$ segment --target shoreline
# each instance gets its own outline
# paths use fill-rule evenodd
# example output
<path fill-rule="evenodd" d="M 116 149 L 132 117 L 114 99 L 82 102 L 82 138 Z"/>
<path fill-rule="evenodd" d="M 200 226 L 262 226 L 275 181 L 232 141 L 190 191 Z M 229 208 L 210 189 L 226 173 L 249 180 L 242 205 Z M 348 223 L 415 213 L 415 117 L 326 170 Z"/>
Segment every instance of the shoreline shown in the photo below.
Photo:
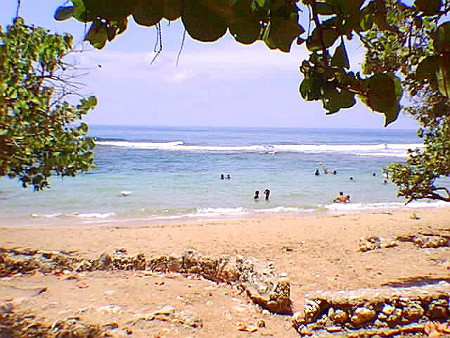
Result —
<path fill-rule="evenodd" d="M 372 214 L 403 211 L 412 213 L 430 210 L 450 209 L 450 204 L 438 201 L 436 202 L 420 202 L 412 204 L 406 204 L 398 202 L 394 203 L 371 203 L 367 205 L 362 205 L 359 203 L 335 203 L 316 209 L 306 209 L 290 210 L 296 208 L 276 206 L 278 207 L 263 209 L 244 210 L 239 213 L 230 212 L 233 208 L 227 208 L 229 209 L 218 208 L 218 210 L 228 210 L 228 212 L 214 214 L 208 213 L 190 214 L 177 215 L 157 216 L 153 215 L 138 217 L 134 214 L 132 217 L 113 213 L 93 213 L 53 214 L 49 215 L 41 214 L 31 214 L 27 216 L 7 217 L 0 219 L 0 227 L 28 227 L 51 226 L 69 226 L 73 225 L 82 226 L 104 226 L 120 224 L 126 224 L 123 226 L 135 226 L 150 225 L 157 226 L 163 224 L 186 223 L 209 222 L 231 221 L 248 220 L 255 220 L 273 218 L 285 218 L 300 219 L 312 217 L 333 217 L 337 215 L 347 215 Z M 242 208 L 235 208 L 237 210 L 242 210 Z M 336 209 L 331 207 L 336 205 Z"/>

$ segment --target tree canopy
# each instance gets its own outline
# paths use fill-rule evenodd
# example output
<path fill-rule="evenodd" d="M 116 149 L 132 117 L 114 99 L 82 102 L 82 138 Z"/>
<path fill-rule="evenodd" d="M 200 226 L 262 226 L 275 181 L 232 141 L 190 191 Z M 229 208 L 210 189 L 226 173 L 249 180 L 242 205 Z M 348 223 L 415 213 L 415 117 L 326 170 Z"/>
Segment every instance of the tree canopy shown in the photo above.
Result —
<path fill-rule="evenodd" d="M 5 29 L 0 28 L 0 175 L 19 179 L 24 187 L 31 186 L 37 191 L 49 186 L 49 177 L 53 174 L 64 176 L 72 176 L 93 167 L 93 153 L 94 141 L 86 135 L 89 127 L 83 123 L 75 123 L 96 105 L 96 97 L 81 99 L 76 107 L 64 99 L 77 93 L 66 75 L 72 66 L 62 61 L 72 47 L 72 38 L 69 34 L 60 35 L 48 33 L 45 29 L 27 26 L 21 18 L 15 18 L 14 23 Z"/>

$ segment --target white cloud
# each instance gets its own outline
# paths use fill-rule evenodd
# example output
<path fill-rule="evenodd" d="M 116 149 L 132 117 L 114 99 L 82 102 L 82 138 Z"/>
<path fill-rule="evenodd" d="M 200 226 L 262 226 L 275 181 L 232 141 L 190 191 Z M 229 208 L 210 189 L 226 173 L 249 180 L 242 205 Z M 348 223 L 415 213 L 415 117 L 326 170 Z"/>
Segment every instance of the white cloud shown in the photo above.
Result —
<path fill-rule="evenodd" d="M 164 50 L 159 54 L 152 65 L 151 62 L 155 55 L 154 52 L 143 53 L 120 51 L 102 51 L 92 50 L 81 53 L 78 58 L 80 66 L 91 71 L 95 77 L 100 77 L 105 80 L 112 80 L 143 81 L 147 83 L 161 82 L 178 83 L 196 78 L 221 80 L 242 79 L 258 79 L 273 76 L 278 78 L 297 77 L 299 64 L 306 55 L 306 51 L 301 51 L 297 47 L 292 53 L 284 53 L 277 51 L 271 51 L 262 43 L 257 43 L 251 46 L 238 45 L 234 42 L 225 42 L 191 49 L 187 47 L 180 54 L 178 67 L 176 63 L 178 53 Z"/>

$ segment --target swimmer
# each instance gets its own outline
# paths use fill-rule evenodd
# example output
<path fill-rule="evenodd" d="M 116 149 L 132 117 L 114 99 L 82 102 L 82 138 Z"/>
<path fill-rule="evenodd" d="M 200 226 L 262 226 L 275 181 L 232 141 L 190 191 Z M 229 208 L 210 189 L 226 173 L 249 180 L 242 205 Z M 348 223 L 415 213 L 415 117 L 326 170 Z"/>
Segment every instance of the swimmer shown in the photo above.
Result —
<path fill-rule="evenodd" d="M 350 202 L 350 197 L 349 195 L 345 196 L 344 196 L 343 192 L 339 192 L 339 196 L 334 199 L 333 200 L 334 203 L 346 203 Z"/>
<path fill-rule="evenodd" d="M 376 177 L 376 173 L 375 172 L 371 174 L 373 175 L 371 176 Z"/>
<path fill-rule="evenodd" d="M 352 176 L 348 179 L 351 181 L 355 180 L 354 179 Z"/>
<path fill-rule="evenodd" d="M 268 201 L 269 199 L 270 194 L 270 190 L 269 189 L 265 189 L 264 193 L 265 195 L 265 200 Z"/>
<path fill-rule="evenodd" d="M 230 173 L 229 175 L 228 173 L 226 178 L 229 180 L 231 179 Z"/>
<path fill-rule="evenodd" d="M 221 180 L 224 180 L 225 179 L 225 175 L 223 174 L 221 174 L 220 177 Z"/>
<path fill-rule="evenodd" d="M 254 200 L 258 200 L 259 198 L 259 191 L 255 191 L 254 194 Z"/>
<path fill-rule="evenodd" d="M 317 168 L 314 173 L 315 176 L 319 176 L 320 174 L 319 170 Z"/>

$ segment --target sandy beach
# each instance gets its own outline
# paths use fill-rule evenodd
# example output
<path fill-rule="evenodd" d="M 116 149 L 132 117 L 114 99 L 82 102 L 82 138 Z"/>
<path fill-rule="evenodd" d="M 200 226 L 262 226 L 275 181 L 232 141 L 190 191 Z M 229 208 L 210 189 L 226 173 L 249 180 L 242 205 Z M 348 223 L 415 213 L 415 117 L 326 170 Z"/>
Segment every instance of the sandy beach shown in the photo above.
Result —
<path fill-rule="evenodd" d="M 410 242 L 397 241 L 394 245 L 364 252 L 360 250 L 360 239 L 375 236 L 388 243 L 396 238 L 418 235 L 450 235 L 450 208 L 431 208 L 427 209 L 390 210 L 353 214 L 316 214 L 301 218 L 272 216 L 234 220 L 209 220 L 181 223 L 177 222 L 153 225 L 81 225 L 77 224 L 60 226 L 0 226 L 0 247 L 7 249 L 61 250 L 83 258 L 98 258 L 102 253 L 124 248 L 130 254 L 142 253 L 147 256 L 179 254 L 186 249 L 193 249 L 204 255 L 217 257 L 222 255 L 252 257 L 266 263 L 272 263 L 276 271 L 290 280 L 293 313 L 303 309 L 305 294 L 321 290 L 347 290 L 428 283 L 439 281 L 450 281 L 450 247 L 420 248 Z M 140 271 L 93 271 L 70 275 L 50 273 L 16 274 L 0 278 L 0 301 L 10 301 L 18 312 L 31 313 L 50 324 L 56 320 L 73 316 L 90 323 L 107 324 L 124 328 L 134 337 L 233 337 L 248 336 L 247 328 L 256 328 L 251 336 L 298 337 L 298 333 L 292 328 L 290 316 L 275 315 L 261 309 L 231 285 L 215 283 L 197 276 L 185 276 L 175 273 L 144 273 Z M 201 329 L 168 321 L 132 321 L 137 315 L 168 307 L 192 314 L 202 322 Z M 35 294 L 39 288 L 45 288 L 45 292 Z"/>

